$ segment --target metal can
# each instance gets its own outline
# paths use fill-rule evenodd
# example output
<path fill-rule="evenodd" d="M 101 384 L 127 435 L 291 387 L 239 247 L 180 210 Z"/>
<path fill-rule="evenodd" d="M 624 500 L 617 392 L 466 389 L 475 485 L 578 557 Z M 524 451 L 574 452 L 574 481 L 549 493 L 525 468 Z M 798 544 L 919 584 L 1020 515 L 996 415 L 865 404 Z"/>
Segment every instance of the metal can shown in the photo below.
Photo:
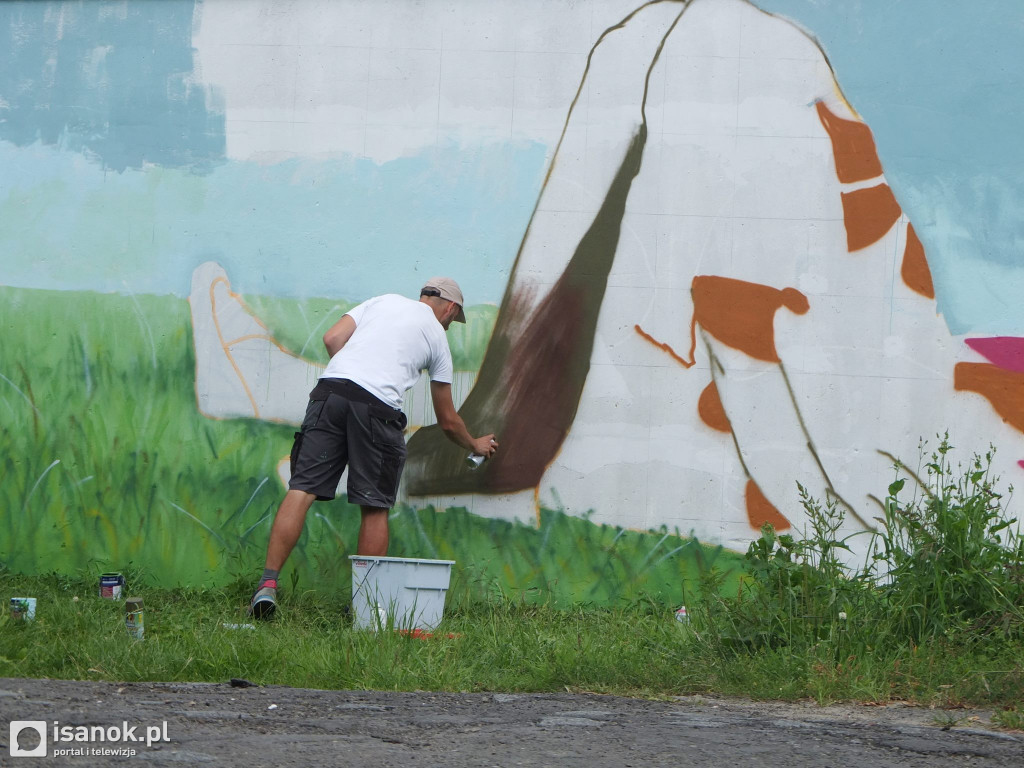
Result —
<path fill-rule="evenodd" d="M 479 468 L 487 458 L 485 455 L 478 454 L 474 452 L 467 455 L 466 460 L 465 458 L 466 465 L 471 471 Z M 492 439 L 491 444 L 496 446 L 496 442 Z"/>
<path fill-rule="evenodd" d="M 675 612 L 675 616 L 676 620 L 682 623 L 689 623 L 689 617 L 687 613 L 686 605 L 682 605 Z"/>
<path fill-rule="evenodd" d="M 143 602 L 142 598 L 131 597 L 126 599 L 126 604 L 125 624 L 128 634 L 133 638 L 139 640 L 144 639 L 144 625 Z"/>
<path fill-rule="evenodd" d="M 35 617 L 37 598 L 27 597 L 12 597 L 10 600 L 10 610 L 12 619 L 22 621 L 32 621 Z"/>
<path fill-rule="evenodd" d="M 101 574 L 99 584 L 99 595 L 101 598 L 117 600 L 121 599 L 125 580 L 122 574 L 117 572 Z"/>

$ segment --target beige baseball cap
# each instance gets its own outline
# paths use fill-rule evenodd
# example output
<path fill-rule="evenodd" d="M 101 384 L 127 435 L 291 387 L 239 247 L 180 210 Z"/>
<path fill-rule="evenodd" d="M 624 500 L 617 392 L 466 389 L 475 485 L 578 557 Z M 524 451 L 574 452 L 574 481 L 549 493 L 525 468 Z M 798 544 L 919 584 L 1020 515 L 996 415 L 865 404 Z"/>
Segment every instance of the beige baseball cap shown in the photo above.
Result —
<path fill-rule="evenodd" d="M 464 311 L 464 300 L 462 292 L 455 280 L 447 277 L 433 277 L 426 281 L 421 291 L 421 295 L 436 295 L 446 300 L 451 301 L 457 304 L 459 308 L 459 312 L 455 318 L 457 322 L 465 323 L 466 319 Z"/>

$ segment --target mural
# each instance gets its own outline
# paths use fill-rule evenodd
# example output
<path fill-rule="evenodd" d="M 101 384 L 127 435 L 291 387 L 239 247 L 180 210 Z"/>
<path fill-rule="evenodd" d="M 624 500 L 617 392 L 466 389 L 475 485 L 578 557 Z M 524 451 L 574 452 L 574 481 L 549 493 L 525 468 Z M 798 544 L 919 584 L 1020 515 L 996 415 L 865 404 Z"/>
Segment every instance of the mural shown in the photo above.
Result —
<path fill-rule="evenodd" d="M 10 424 L 1 451 L 8 523 L 0 531 L 0 561 L 15 570 L 138 568 L 158 583 L 215 583 L 252 576 L 287 477 L 288 438 L 326 361 L 318 338 L 345 309 L 378 292 L 415 293 L 425 276 L 452 273 L 467 293 L 469 324 L 449 334 L 456 366 L 455 400 L 471 432 L 496 431 L 503 451 L 474 472 L 435 425 L 424 380 L 407 395 L 409 456 L 399 505 L 393 514 L 392 555 L 455 557 L 468 591 L 513 589 L 561 601 L 680 597 L 684 582 L 712 562 L 729 571 L 763 523 L 802 530 L 797 482 L 845 510 L 844 535 L 871 531 L 896 464 L 918 467 L 921 442 L 947 430 L 968 453 L 996 445 L 996 470 L 1007 484 L 1024 477 L 1024 325 L 1024 313 L 1010 297 L 1024 275 L 1008 251 L 1018 244 L 1022 195 L 981 159 L 970 184 L 1003 202 L 944 195 L 928 184 L 957 185 L 940 172 L 917 184 L 891 136 L 873 132 L 833 62 L 841 60 L 874 108 L 879 80 L 866 79 L 884 47 L 851 53 L 836 18 L 869 11 L 789 0 L 657 0 L 647 3 L 459 5 L 454 17 L 437 3 L 207 3 L 10 3 L 0 9 L 8 59 L 0 79 L 1 193 L 5 346 L 0 355 L 0 396 Z M 343 585 L 358 516 L 341 501 L 316 507 L 297 555 L 296 577 L 318 586 Z M 995 60 L 1023 49 L 1002 24 L 989 43 Z M 944 83 L 956 96 L 974 88 L 971 78 Z M 961 12 L 950 2 L 934 25 Z"/>

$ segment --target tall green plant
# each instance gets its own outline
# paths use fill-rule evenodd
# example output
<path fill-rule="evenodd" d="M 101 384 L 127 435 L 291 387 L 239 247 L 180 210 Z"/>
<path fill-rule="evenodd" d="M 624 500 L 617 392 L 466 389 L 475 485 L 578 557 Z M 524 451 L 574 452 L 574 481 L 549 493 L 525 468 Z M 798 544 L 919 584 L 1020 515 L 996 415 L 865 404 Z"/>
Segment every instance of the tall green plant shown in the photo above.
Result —
<path fill-rule="evenodd" d="M 925 478 L 917 478 L 922 494 L 904 503 L 898 498 L 906 483 L 902 477 L 890 485 L 885 505 L 884 527 L 878 536 L 879 550 L 875 556 L 884 566 L 885 582 L 881 588 L 892 609 L 892 619 L 899 634 L 919 643 L 930 637 L 968 633 L 975 635 L 993 633 L 1020 635 L 1024 629 L 1024 541 L 1016 528 L 1017 519 L 1008 519 L 1003 510 L 1003 496 L 995 490 L 996 480 L 991 473 L 993 451 L 974 456 L 967 467 L 954 468 L 949 457 L 952 448 L 946 435 L 925 466 Z"/>
<path fill-rule="evenodd" d="M 864 573 L 848 571 L 838 553 L 851 550 L 848 537 L 840 538 L 838 534 L 844 515 L 834 500 L 819 502 L 799 483 L 798 490 L 810 526 L 804 539 L 777 533 L 770 524 L 765 524 L 758 539 L 751 543 L 745 556 L 746 578 L 735 597 L 722 597 L 714 578 L 706 578 L 698 605 L 698 626 L 702 623 L 725 647 L 750 650 L 784 647 L 802 648 L 827 638 L 835 631 L 836 622 L 859 602 L 864 585 Z"/>
<path fill-rule="evenodd" d="M 900 497 L 907 480 L 899 475 L 887 490 L 882 531 L 871 535 L 868 550 L 872 554 L 862 568 L 848 566 L 840 555 L 850 551 L 850 537 L 839 538 L 844 512 L 832 498 L 821 503 L 798 484 L 799 497 L 810 526 L 805 536 L 779 535 L 767 524 L 745 555 L 746 577 L 735 596 L 722 596 L 713 574 L 706 574 L 700 582 L 693 612 L 696 638 L 724 651 L 752 652 L 767 649 L 815 650 L 815 658 L 853 659 L 858 654 L 886 649 L 897 652 L 936 638 L 959 644 L 1024 639 L 1024 543 L 1013 519 L 1006 516 L 1004 499 L 991 472 L 993 452 L 973 456 L 967 467 L 953 467 L 948 435 L 926 462 L 923 480 L 900 464 L 896 471 L 913 476 L 921 493 L 904 502 Z"/>

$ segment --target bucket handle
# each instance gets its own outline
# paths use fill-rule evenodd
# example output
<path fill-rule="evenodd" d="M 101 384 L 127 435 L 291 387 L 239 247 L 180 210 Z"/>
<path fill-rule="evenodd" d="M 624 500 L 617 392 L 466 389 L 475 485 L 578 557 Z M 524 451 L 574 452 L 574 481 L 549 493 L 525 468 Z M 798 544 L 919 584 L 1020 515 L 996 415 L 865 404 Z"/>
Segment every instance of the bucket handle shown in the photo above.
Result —
<path fill-rule="evenodd" d="M 352 599 L 354 600 L 357 594 L 362 590 L 366 583 L 368 576 L 376 566 L 378 563 L 378 561 L 374 561 L 369 567 L 366 572 L 362 581 L 356 591 L 352 595 Z"/>

